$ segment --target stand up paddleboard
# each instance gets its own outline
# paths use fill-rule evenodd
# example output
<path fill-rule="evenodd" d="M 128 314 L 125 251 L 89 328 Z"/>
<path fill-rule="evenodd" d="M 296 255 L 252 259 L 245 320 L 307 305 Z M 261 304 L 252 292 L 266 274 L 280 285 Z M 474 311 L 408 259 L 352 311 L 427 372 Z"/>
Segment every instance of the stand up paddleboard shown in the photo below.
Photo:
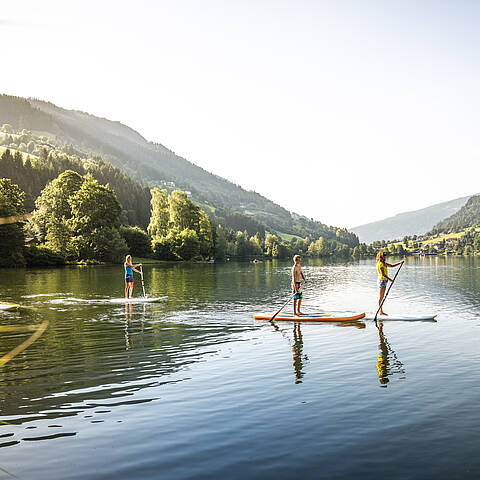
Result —
<path fill-rule="evenodd" d="M 359 320 L 365 317 L 365 313 L 353 314 L 331 313 L 319 312 L 315 312 L 295 317 L 293 314 L 283 313 L 276 316 L 274 320 L 275 321 L 307 322 L 349 322 Z M 254 320 L 269 320 L 273 317 L 274 313 L 268 314 L 260 314 L 254 315 Z"/>
<path fill-rule="evenodd" d="M 168 296 L 165 296 L 161 297 L 145 297 L 123 298 L 116 298 L 110 299 L 110 302 L 119 304 L 126 303 L 155 303 L 160 302 L 168 298 Z"/>
<path fill-rule="evenodd" d="M 13 303 L 7 302 L 0 302 L 0 311 L 4 311 L 15 310 L 22 307 L 21 306 L 21 305 Z"/>
<path fill-rule="evenodd" d="M 435 318 L 437 314 L 423 315 L 415 315 L 393 314 L 386 315 L 388 316 L 382 315 L 378 315 L 376 320 L 383 321 L 432 321 L 436 322 Z M 369 313 L 365 316 L 365 320 L 375 320 L 375 313 Z"/>

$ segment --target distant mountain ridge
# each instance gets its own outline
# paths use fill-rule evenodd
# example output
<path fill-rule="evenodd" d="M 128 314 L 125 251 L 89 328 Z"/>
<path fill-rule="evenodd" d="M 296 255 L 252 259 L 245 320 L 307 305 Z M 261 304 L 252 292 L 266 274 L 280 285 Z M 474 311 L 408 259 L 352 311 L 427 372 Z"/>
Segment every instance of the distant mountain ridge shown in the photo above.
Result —
<path fill-rule="evenodd" d="M 404 236 L 421 235 L 429 231 L 439 222 L 449 217 L 459 211 L 467 202 L 471 196 L 466 196 L 413 211 L 401 213 L 378 221 L 351 228 L 350 231 L 358 235 L 360 242 L 369 244 L 377 240 L 384 240 L 386 241 L 403 238 Z"/>

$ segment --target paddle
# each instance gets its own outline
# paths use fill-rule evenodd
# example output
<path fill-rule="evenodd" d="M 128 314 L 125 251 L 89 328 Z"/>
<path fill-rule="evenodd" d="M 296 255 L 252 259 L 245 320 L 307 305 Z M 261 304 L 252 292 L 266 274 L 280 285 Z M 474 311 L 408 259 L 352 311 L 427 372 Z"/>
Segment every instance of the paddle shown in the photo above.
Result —
<path fill-rule="evenodd" d="M 374 319 L 375 323 L 377 321 L 377 317 L 380 310 L 382 308 L 385 301 L 391 288 L 393 285 L 399 272 L 403 265 L 403 261 L 400 266 L 396 272 L 392 282 L 390 283 L 389 288 L 388 288 L 376 313 Z"/>
<path fill-rule="evenodd" d="M 145 288 L 144 283 L 143 271 L 143 267 L 141 263 L 140 265 L 140 269 L 141 279 L 143 294 L 144 298 L 146 298 Z"/>
<path fill-rule="evenodd" d="M 274 319 L 293 298 L 296 293 L 295 291 L 282 306 L 270 319 L 269 321 L 272 322 Z"/>
<path fill-rule="evenodd" d="M 272 322 L 274 319 L 293 298 L 297 293 L 295 290 L 294 292 L 282 306 L 270 319 L 269 321 Z"/>

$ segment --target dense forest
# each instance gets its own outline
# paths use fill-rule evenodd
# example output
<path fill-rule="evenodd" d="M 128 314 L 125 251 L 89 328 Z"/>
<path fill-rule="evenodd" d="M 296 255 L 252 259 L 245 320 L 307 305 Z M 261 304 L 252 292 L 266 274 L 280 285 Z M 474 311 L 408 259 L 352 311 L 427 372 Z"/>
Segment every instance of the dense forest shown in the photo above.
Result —
<path fill-rule="evenodd" d="M 25 207 L 28 212 L 33 210 L 35 200 L 47 183 L 66 170 L 72 170 L 82 175 L 89 173 L 102 184 L 109 184 L 116 194 L 122 206 L 126 222 L 146 228 L 149 221 L 149 206 L 150 194 L 149 189 L 132 180 L 119 169 L 99 158 L 84 158 L 59 152 L 41 143 L 27 131 L 23 134 L 18 136 L 18 145 L 11 141 L 11 135 L 0 136 L 0 143 L 6 143 L 19 149 L 11 151 L 7 148 L 0 156 L 0 170 L 2 177 L 9 178 L 25 192 Z M 21 152 L 21 148 L 33 152 L 25 157 Z"/>

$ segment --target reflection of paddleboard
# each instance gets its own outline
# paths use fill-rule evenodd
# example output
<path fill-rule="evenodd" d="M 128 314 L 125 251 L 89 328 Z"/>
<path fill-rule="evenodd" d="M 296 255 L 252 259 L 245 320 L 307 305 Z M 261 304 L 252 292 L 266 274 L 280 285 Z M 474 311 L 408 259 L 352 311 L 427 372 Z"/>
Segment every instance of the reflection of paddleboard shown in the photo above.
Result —
<path fill-rule="evenodd" d="M 386 321 L 435 321 L 436 314 L 424 315 L 415 315 L 393 314 L 386 315 L 388 316 L 380 315 L 377 316 L 377 320 Z M 365 320 L 374 320 L 376 314 L 372 313 L 368 313 L 365 317 Z"/>
<path fill-rule="evenodd" d="M 13 303 L 7 302 L 0 302 L 0 310 L 13 310 L 17 309 L 21 307 L 21 305 Z"/>
<path fill-rule="evenodd" d="M 365 313 L 353 314 L 331 313 L 319 312 L 315 312 L 300 316 L 294 316 L 293 314 L 285 313 L 278 314 L 273 321 L 290 321 L 297 322 L 301 321 L 318 322 L 334 322 L 353 321 L 362 319 L 365 315 Z M 270 314 L 260 314 L 254 315 L 254 320 L 270 320 L 275 313 Z"/>
<path fill-rule="evenodd" d="M 120 303 L 118 304 L 125 303 L 154 303 L 162 301 L 168 298 L 168 296 L 164 296 L 162 297 L 145 297 L 123 298 L 116 298 L 110 299 L 111 304 L 112 303 Z"/>

